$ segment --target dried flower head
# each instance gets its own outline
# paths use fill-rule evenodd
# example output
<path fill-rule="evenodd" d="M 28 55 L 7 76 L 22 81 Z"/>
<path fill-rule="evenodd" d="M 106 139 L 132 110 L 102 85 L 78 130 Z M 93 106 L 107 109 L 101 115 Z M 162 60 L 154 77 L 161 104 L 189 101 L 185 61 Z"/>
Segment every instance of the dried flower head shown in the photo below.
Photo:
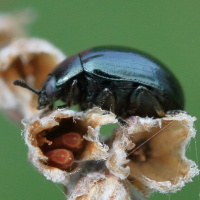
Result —
<path fill-rule="evenodd" d="M 13 82 L 16 78 L 24 81 L 32 87 L 38 89 L 41 87 L 49 72 L 53 70 L 57 64 L 64 60 L 65 56 L 63 53 L 47 41 L 35 38 L 29 39 L 18 39 L 14 41 L 7 46 L 0 50 L 0 83 L 1 87 L 0 96 L 0 108 L 6 110 L 7 114 L 11 111 L 11 116 L 16 116 L 13 113 L 18 114 L 19 121 L 23 118 L 28 119 L 39 112 L 36 110 L 37 104 L 37 95 L 36 95 L 30 91 L 14 86 Z"/>
<path fill-rule="evenodd" d="M 119 128 L 115 130 L 115 138 L 112 149 L 110 151 L 110 155 L 106 163 L 111 173 L 123 179 L 128 178 L 134 187 L 138 188 L 143 195 L 147 196 L 154 191 L 158 191 L 162 193 L 175 192 L 183 187 L 187 182 L 191 182 L 193 177 L 199 174 L 196 163 L 186 158 L 185 153 L 186 146 L 188 145 L 192 137 L 195 137 L 196 132 L 193 126 L 193 122 L 197 119 L 181 112 L 179 115 L 173 116 L 167 116 L 160 119 L 142 118 L 136 116 L 128 118 L 126 121 L 130 126 L 126 128 Z M 130 144 L 135 144 L 130 148 Z M 131 140 L 128 143 L 127 140 Z"/>
<path fill-rule="evenodd" d="M 109 123 L 116 123 L 115 114 L 102 115 L 104 111 L 98 108 L 95 108 L 85 113 L 72 111 L 73 110 L 57 110 L 41 118 L 37 118 L 26 124 L 25 125 L 25 140 L 29 150 L 29 161 L 48 179 L 58 183 L 68 183 L 70 176 L 71 176 L 79 171 L 84 161 L 93 160 L 105 160 L 108 156 L 108 147 L 100 142 L 99 137 L 100 126 Z"/>
<path fill-rule="evenodd" d="M 18 12 L 12 13 L 14 14 L 1 13 L 0 16 L 0 48 L 1 48 L 9 44 L 12 40 L 17 38 L 20 37 L 25 37 L 27 34 L 27 32 L 25 28 L 27 24 L 29 24 L 33 19 L 33 12 L 30 10 L 23 10 L 25 11 Z"/>
<path fill-rule="evenodd" d="M 123 200 L 131 200 L 131 194 L 126 183 L 126 181 L 123 181 L 105 171 L 99 171 L 101 172 L 97 172 L 89 173 L 84 177 L 80 179 L 71 195 L 70 194 L 69 200 Z"/>

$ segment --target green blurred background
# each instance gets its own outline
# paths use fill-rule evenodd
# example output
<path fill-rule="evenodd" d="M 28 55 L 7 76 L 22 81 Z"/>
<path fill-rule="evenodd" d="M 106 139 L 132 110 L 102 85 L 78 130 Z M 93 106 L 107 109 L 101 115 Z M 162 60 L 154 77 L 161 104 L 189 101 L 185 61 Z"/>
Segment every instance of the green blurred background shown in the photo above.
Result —
<path fill-rule="evenodd" d="M 64 51 L 67 55 L 71 55 L 92 46 L 112 44 L 130 46 L 147 52 L 158 58 L 168 66 L 179 79 L 184 89 L 186 98 L 186 110 L 192 115 L 200 119 L 200 31 L 200 0 L 169 0 L 165 1 L 157 0 L 128 0 L 124 1 L 114 0 L 81 0 L 22 0 L 0 0 L 0 12 L 8 12 L 28 8 L 34 9 L 38 15 L 37 21 L 30 26 L 30 30 L 31 36 L 47 39 Z M 64 200 L 65 198 L 62 192 L 62 187 L 47 180 L 32 167 L 27 160 L 27 148 L 20 134 L 21 128 L 1 116 L 0 121 L 0 199 L 5 200 L 14 200 L 18 199 L 23 200 Z M 150 200 L 184 200 L 188 199 L 199 200 L 200 184 L 200 180 L 196 176 L 193 183 L 189 183 L 180 191 L 175 194 L 161 194 L 155 193 L 151 196 Z M 197 132 L 196 140 L 192 140 L 190 145 L 187 149 L 187 156 L 191 159 L 197 161 L 197 155 L 199 158 L 200 141 L 200 137 Z M 200 131 L 200 122 L 196 121 L 196 129 Z M 198 145 L 195 149 L 195 141 Z"/>

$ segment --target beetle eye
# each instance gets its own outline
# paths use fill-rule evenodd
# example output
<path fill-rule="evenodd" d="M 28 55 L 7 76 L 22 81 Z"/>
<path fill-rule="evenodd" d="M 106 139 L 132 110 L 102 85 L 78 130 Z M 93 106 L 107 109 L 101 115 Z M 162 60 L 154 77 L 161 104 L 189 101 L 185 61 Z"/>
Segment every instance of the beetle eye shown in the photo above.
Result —
<path fill-rule="evenodd" d="M 45 94 L 44 93 L 42 94 L 41 95 L 38 100 L 38 104 L 39 104 L 38 108 L 39 110 L 45 108 L 49 103 L 49 101 Z"/>
<path fill-rule="evenodd" d="M 45 89 L 46 95 L 47 97 L 52 98 L 53 98 L 53 96 L 56 90 L 56 81 L 54 76 L 52 76 L 48 81 Z"/>
<path fill-rule="evenodd" d="M 40 98 L 40 103 L 43 104 L 44 104 L 45 100 L 43 97 L 41 100 Z"/>
<path fill-rule="evenodd" d="M 50 97 L 53 95 L 54 87 L 53 89 L 51 85 L 47 85 L 46 88 L 46 94 L 49 98 Z"/>

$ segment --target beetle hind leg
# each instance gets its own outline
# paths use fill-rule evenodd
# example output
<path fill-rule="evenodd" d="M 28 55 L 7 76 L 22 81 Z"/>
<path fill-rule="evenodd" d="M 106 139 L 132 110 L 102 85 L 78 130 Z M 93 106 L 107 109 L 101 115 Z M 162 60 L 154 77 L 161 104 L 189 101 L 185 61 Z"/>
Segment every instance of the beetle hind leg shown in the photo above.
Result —
<path fill-rule="evenodd" d="M 186 111 L 182 110 L 170 110 L 165 113 L 168 115 L 175 116 L 181 114 L 190 114 Z"/>
<path fill-rule="evenodd" d="M 163 117 L 165 114 L 165 112 L 162 107 L 158 100 L 152 95 L 152 96 L 154 103 L 154 107 L 156 112 L 158 116 Z"/>
<path fill-rule="evenodd" d="M 163 117 L 165 114 L 165 112 L 160 103 L 154 95 L 150 90 L 143 86 L 140 86 L 132 93 L 130 101 L 130 104 L 134 106 L 132 108 L 131 110 L 132 114 L 137 113 L 139 113 L 140 116 L 153 116 L 151 108 L 152 106 L 154 111 L 159 117 Z M 147 109 L 144 109 L 144 105 L 145 105 Z M 149 111 L 146 111 L 147 110 Z"/>

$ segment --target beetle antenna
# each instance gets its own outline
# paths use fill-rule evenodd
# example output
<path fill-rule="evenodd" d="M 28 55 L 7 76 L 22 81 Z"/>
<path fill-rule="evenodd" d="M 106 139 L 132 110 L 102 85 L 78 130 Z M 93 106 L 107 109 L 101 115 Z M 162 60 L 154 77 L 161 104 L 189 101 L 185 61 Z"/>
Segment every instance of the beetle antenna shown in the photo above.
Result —
<path fill-rule="evenodd" d="M 12 83 L 15 85 L 28 89 L 38 95 L 42 92 L 39 92 L 41 91 L 35 90 L 27 85 L 26 83 L 20 80 L 16 80 Z"/>

